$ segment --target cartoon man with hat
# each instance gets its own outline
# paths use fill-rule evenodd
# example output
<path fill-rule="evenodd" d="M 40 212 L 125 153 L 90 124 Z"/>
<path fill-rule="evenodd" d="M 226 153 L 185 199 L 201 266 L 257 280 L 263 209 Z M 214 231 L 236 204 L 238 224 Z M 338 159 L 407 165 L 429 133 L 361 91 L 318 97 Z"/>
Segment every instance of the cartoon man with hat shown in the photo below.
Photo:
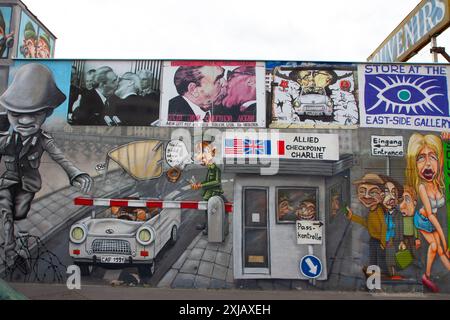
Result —
<path fill-rule="evenodd" d="M 216 152 L 216 147 L 213 145 L 214 137 L 207 135 L 205 135 L 202 140 L 196 146 L 196 153 L 195 157 L 197 161 L 200 161 L 201 165 L 207 167 L 207 172 L 205 181 L 196 183 L 194 181 L 191 185 L 191 189 L 196 190 L 203 189 L 202 196 L 204 201 L 208 201 L 211 197 L 215 196 L 219 196 L 223 197 L 224 190 L 223 192 L 221 181 L 221 171 L 214 161 L 214 159 Z M 200 229 L 204 229 L 203 233 L 206 235 L 208 231 L 207 230 L 207 211 L 206 213 L 205 220 L 205 224 L 197 226 Z"/>
<path fill-rule="evenodd" d="M 347 207 L 347 217 L 348 219 L 361 225 L 366 228 L 370 236 L 369 243 L 369 264 L 379 266 L 382 271 L 386 271 L 386 261 L 385 257 L 386 239 L 387 226 L 385 220 L 383 207 L 382 206 L 384 198 L 385 182 L 378 174 L 371 173 L 367 173 L 359 180 L 353 182 L 357 189 L 357 195 L 360 202 L 363 206 L 369 209 L 369 212 L 366 217 L 363 217 L 353 213 L 351 209 Z M 371 275 L 366 272 L 367 268 L 366 267 L 362 269 L 366 275 Z"/>
<path fill-rule="evenodd" d="M 22 46 L 20 47 L 20 51 L 22 55 L 26 58 L 35 58 L 36 56 L 36 45 L 37 37 L 35 29 L 30 20 L 25 26 L 24 31 L 24 37 Z"/>
<path fill-rule="evenodd" d="M 37 40 L 37 45 L 36 54 L 37 58 L 50 58 L 50 53 L 51 49 L 50 42 L 50 38 L 48 34 L 47 33 L 43 33 L 45 34 L 40 35 L 38 41 Z"/>
<path fill-rule="evenodd" d="M 10 132 L 0 132 L 0 156 L 4 159 L 6 170 L 0 177 L 0 213 L 4 232 L 5 248 L 5 257 L 15 248 L 14 229 L 14 221 L 25 219 L 30 209 L 31 203 L 35 195 L 41 188 L 41 177 L 39 172 L 40 160 L 45 150 L 51 158 L 62 167 L 67 174 L 71 185 L 78 187 L 83 192 L 88 193 L 94 181 L 89 175 L 81 171 L 68 160 L 56 145 L 54 139 L 40 128 L 47 118 L 51 115 L 55 109 L 65 101 L 66 97 L 57 87 L 51 71 L 43 65 L 36 63 L 29 63 L 19 68 L 10 86 L 0 97 L 0 106 L 6 109 L 8 119 L 12 128 Z"/>

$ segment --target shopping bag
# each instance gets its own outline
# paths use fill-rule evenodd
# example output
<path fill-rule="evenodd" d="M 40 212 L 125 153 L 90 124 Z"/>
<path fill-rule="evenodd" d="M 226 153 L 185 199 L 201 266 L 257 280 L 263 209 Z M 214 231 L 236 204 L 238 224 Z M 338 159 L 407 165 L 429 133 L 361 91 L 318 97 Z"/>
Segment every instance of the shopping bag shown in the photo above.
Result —
<path fill-rule="evenodd" d="M 397 252 L 395 256 L 396 262 L 398 266 L 400 269 L 404 269 L 408 267 L 413 261 L 413 257 L 410 251 L 411 250 L 406 249 L 405 250 L 401 250 Z"/>

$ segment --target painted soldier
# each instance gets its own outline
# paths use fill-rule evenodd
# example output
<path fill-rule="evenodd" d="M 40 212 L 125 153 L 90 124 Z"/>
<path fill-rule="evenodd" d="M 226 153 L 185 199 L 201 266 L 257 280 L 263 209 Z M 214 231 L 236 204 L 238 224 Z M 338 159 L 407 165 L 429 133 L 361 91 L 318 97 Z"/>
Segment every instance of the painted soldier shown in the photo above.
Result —
<path fill-rule="evenodd" d="M 7 114 L 12 130 L 0 133 L 0 156 L 4 159 L 6 170 L 0 178 L 0 210 L 5 237 L 5 256 L 15 247 L 14 230 L 14 221 L 25 219 L 30 209 L 31 203 L 35 195 L 41 188 L 41 177 L 39 171 L 40 162 L 43 152 L 47 152 L 52 159 L 62 167 L 67 174 L 71 185 L 78 187 L 84 192 L 89 192 L 93 182 L 92 178 L 88 174 L 81 171 L 65 158 L 52 137 L 41 129 L 44 122 L 52 113 L 54 109 L 64 102 L 66 97 L 57 87 L 51 72 L 47 67 L 37 63 L 31 63 L 20 67 L 11 85 L 0 98 L 0 106 L 6 109 Z"/>
<path fill-rule="evenodd" d="M 214 161 L 214 158 L 216 153 L 216 149 L 212 142 L 212 138 L 206 138 L 202 141 L 197 144 L 196 149 L 196 159 L 201 162 L 201 165 L 207 167 L 207 172 L 205 181 L 197 183 L 192 183 L 190 187 L 194 190 L 202 189 L 202 197 L 204 201 L 208 201 L 211 197 L 215 196 L 219 196 L 223 197 L 224 192 L 222 188 L 221 179 L 221 171 Z M 198 227 L 204 229 L 204 234 L 207 234 L 207 211 L 206 213 L 205 224 Z"/>

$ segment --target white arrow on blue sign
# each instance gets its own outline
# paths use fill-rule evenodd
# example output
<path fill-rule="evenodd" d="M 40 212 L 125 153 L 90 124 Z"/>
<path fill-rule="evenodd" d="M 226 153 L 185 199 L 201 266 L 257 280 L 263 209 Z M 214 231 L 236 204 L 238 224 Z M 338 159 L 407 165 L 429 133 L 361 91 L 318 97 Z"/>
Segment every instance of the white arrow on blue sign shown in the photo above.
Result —
<path fill-rule="evenodd" d="M 312 278 L 313 279 L 319 277 L 322 271 L 322 264 L 320 260 L 316 256 L 312 255 L 306 255 L 301 259 L 300 264 L 300 270 L 303 275 L 308 278 Z"/>

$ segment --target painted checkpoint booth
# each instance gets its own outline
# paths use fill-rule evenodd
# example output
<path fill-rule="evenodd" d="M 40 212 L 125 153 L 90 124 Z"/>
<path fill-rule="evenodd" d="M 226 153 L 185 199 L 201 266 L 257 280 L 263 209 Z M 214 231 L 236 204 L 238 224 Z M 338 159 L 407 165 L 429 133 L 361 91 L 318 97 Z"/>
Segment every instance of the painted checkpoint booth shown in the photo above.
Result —
<path fill-rule="evenodd" d="M 336 243 L 331 243 L 327 240 L 328 236 L 334 237 L 333 232 L 342 232 L 343 228 L 328 228 L 335 216 L 344 212 L 342 209 L 349 203 L 350 193 L 350 169 L 353 165 L 353 155 L 347 154 L 339 155 L 338 136 L 331 134 L 281 134 L 278 141 L 271 139 L 264 142 L 276 148 L 279 158 L 275 166 L 264 159 L 248 159 L 241 161 L 225 159 L 224 172 L 235 174 L 234 187 L 234 195 L 233 214 L 233 247 L 234 275 L 235 279 L 308 279 L 327 280 L 327 268 L 336 249 Z M 270 166 L 277 168 L 269 174 Z M 313 152 L 301 150 L 320 150 Z M 306 263 L 300 263 L 303 257 Z"/>

